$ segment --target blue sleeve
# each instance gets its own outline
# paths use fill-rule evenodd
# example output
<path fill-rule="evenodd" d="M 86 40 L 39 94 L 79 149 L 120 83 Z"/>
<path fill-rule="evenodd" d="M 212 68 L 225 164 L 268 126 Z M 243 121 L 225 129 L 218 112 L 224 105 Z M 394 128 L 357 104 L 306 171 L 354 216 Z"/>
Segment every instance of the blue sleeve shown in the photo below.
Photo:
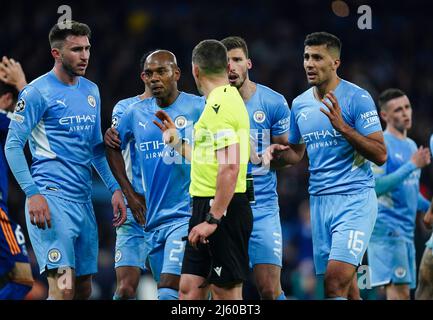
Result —
<path fill-rule="evenodd" d="M 107 187 L 112 193 L 120 188 L 117 182 L 113 176 L 109 167 L 105 154 L 105 147 L 103 141 L 101 130 L 100 111 L 101 109 L 99 91 L 96 95 L 97 103 L 97 115 L 96 122 L 94 130 L 94 138 L 93 157 L 92 164 L 95 169 Z"/>
<path fill-rule="evenodd" d="M 112 127 L 117 128 L 118 125 L 126 109 L 126 106 L 123 105 L 122 101 L 119 101 L 114 107 L 112 113 L 112 121 L 111 123 Z"/>
<path fill-rule="evenodd" d="M 304 143 L 296 120 L 295 107 L 295 102 L 293 102 L 290 114 L 290 121 L 288 139 L 289 143 L 294 144 L 302 144 Z"/>
<path fill-rule="evenodd" d="M 383 168 L 386 164 L 380 167 L 373 165 L 373 171 L 375 175 L 375 183 L 376 181 L 375 190 L 378 197 L 392 190 L 404 181 L 413 171 L 418 168 L 410 161 L 409 161 L 397 170 L 389 174 L 386 173 Z"/>
<path fill-rule="evenodd" d="M 430 139 L 430 152 L 432 152 L 433 154 L 433 133 Z"/>
<path fill-rule="evenodd" d="M 271 136 L 277 136 L 282 135 L 289 130 L 290 118 L 290 110 L 287 102 L 285 98 L 281 96 L 275 105 L 272 105 L 273 117 L 272 116 Z"/>
<path fill-rule="evenodd" d="M 121 141 L 121 148 L 122 150 L 126 149 L 130 141 L 133 137 L 132 127 L 133 127 L 131 119 L 132 119 L 133 115 L 132 108 L 129 108 L 123 115 L 118 123 L 117 128 L 116 128 L 119 133 L 119 138 Z"/>
<path fill-rule="evenodd" d="M 13 121 L 10 122 L 8 135 L 6 140 L 5 153 L 9 166 L 17 181 L 27 197 L 40 193 L 30 173 L 24 153 L 23 149 L 31 132 L 41 120 L 46 109 L 46 104 L 42 96 L 38 90 L 31 86 L 26 86 L 21 92 L 15 109 Z"/>
<path fill-rule="evenodd" d="M 364 90 L 365 91 L 358 91 L 354 96 L 352 100 L 352 109 L 354 113 L 353 115 L 355 122 L 355 128 L 358 132 L 364 136 L 367 136 L 373 133 L 378 131 L 382 131 L 382 129 L 377 111 L 375 104 L 373 100 L 368 92 Z"/>
<path fill-rule="evenodd" d="M 430 207 L 431 203 L 420 193 L 418 194 L 417 205 L 417 211 L 424 212 L 424 213 L 428 211 Z"/>

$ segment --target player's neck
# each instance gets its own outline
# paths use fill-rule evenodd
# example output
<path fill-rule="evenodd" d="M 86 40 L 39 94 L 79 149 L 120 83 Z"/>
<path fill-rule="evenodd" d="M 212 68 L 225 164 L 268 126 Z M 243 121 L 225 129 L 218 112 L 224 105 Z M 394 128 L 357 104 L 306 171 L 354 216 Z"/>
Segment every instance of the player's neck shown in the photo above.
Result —
<path fill-rule="evenodd" d="M 167 107 L 173 104 L 176 100 L 180 94 L 180 92 L 176 89 L 171 95 L 164 99 L 160 99 L 156 98 L 157 105 L 160 107 Z"/>
<path fill-rule="evenodd" d="M 316 97 L 318 100 L 322 100 L 327 93 L 331 91 L 334 91 L 340 82 L 342 80 L 337 76 L 336 76 L 325 82 L 317 86 L 315 86 L 315 90 L 314 90 Z"/>
<path fill-rule="evenodd" d="M 139 99 L 141 100 L 145 100 L 144 99 L 152 97 L 151 91 L 150 90 L 146 90 L 141 94 L 139 95 Z"/>
<path fill-rule="evenodd" d="M 78 81 L 78 77 L 76 76 L 71 75 L 66 72 L 61 65 L 57 64 L 56 63 L 53 69 L 54 72 L 59 81 L 60 81 L 67 85 L 75 85 Z"/>
<path fill-rule="evenodd" d="M 402 140 L 407 138 L 407 130 L 400 131 L 394 127 L 391 126 L 387 126 L 386 128 L 386 132 L 387 131 L 391 134 L 397 138 Z"/>
<path fill-rule="evenodd" d="M 225 77 L 212 77 L 202 78 L 201 81 L 201 90 L 204 96 L 207 98 L 211 91 L 216 88 L 222 86 L 228 85 L 230 84 L 227 76 L 223 76 Z"/>
<path fill-rule="evenodd" d="M 252 96 L 255 92 L 257 87 L 256 84 L 247 78 L 244 82 L 242 86 L 238 89 L 241 96 L 243 98 L 244 102 L 247 102 Z"/>

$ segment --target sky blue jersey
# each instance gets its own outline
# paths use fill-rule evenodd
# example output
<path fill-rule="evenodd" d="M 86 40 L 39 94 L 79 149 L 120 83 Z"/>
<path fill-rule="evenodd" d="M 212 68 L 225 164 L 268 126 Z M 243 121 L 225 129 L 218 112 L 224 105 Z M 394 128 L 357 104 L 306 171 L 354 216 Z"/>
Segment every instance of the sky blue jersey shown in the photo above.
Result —
<path fill-rule="evenodd" d="M 140 168 L 138 155 L 135 148 L 135 140 L 131 139 L 129 143 L 126 147 L 122 152 L 123 157 L 125 162 L 125 167 L 129 181 L 130 181 L 135 191 L 143 195 L 144 191 L 142 185 L 141 172 Z M 117 103 L 113 109 L 112 116 L 112 126 L 117 128 L 117 126 L 128 107 L 136 102 L 141 101 L 139 95 L 121 100 Z"/>
<path fill-rule="evenodd" d="M 286 99 L 282 95 L 263 85 L 257 84 L 256 91 L 246 103 L 246 105 L 250 120 L 250 136 L 256 148 L 256 153 L 261 154 L 271 143 L 271 136 L 277 136 L 285 134 L 289 128 L 290 111 Z M 278 206 L 277 183 L 276 170 L 266 170 L 263 166 L 252 164 L 252 171 L 254 178 L 255 206 L 259 207 Z"/>
<path fill-rule="evenodd" d="M 161 131 L 151 120 L 157 120 L 155 112 L 162 109 L 157 104 L 155 97 L 137 102 L 129 107 L 123 116 L 117 128 L 122 144 L 122 149 L 125 150 L 131 138 L 135 139 L 135 146 L 140 162 L 140 166 L 147 207 L 145 231 L 152 230 L 175 223 L 177 219 L 190 218 L 190 196 L 188 192 L 190 181 L 190 164 L 170 146 L 164 144 Z M 198 120 L 204 107 L 205 100 L 201 97 L 181 92 L 173 104 L 163 109 L 168 113 L 173 120 L 181 136 L 191 143 L 194 123 Z"/>
<path fill-rule="evenodd" d="M 433 152 L 433 135 L 432 133 L 430 140 L 430 151 Z"/>
<path fill-rule="evenodd" d="M 385 232 L 393 232 L 402 237 L 408 240 L 413 239 L 414 233 L 416 215 L 418 207 L 419 185 L 421 169 L 414 169 L 405 179 L 398 184 L 390 191 L 378 197 L 378 214 L 375 227 L 375 233 L 379 234 Z M 415 142 L 409 138 L 404 139 L 400 139 L 385 130 L 384 137 L 387 148 L 387 160 L 385 164 L 379 167 L 375 166 L 374 169 L 375 177 L 378 178 L 391 174 L 410 161 L 412 156 L 417 150 L 417 146 Z"/>
<path fill-rule="evenodd" d="M 7 202 L 8 194 L 8 169 L 6 161 L 4 154 L 4 148 L 9 124 L 10 120 L 5 115 L 0 113 L 0 149 L 1 147 L 0 154 L 0 208 L 6 211 Z"/>
<path fill-rule="evenodd" d="M 305 143 L 309 160 L 310 181 L 309 192 L 312 195 L 343 194 L 353 194 L 366 191 L 366 189 L 374 187 L 374 180 L 369 161 L 359 154 L 339 132 L 334 129 L 328 117 L 320 111 L 320 107 L 327 111 L 327 107 L 314 96 L 314 86 L 294 99 L 291 110 L 289 138 L 289 142 L 293 144 Z M 382 130 L 375 104 L 369 93 L 356 85 L 342 79 L 334 91 L 342 111 L 342 115 L 345 122 L 363 136 Z"/>
<path fill-rule="evenodd" d="M 5 149 L 8 162 L 10 167 L 21 187 L 28 197 L 38 193 L 50 193 L 63 198 L 77 202 L 86 202 L 90 200 L 91 196 L 92 172 L 91 165 L 94 166 L 109 189 L 113 192 L 119 187 L 111 173 L 106 160 L 100 122 L 100 99 L 98 87 L 93 82 L 79 76 L 76 85 L 68 85 L 60 81 L 52 70 L 33 81 L 20 92 L 15 110 L 15 120 L 11 121 Z M 24 157 L 23 148 L 28 138 L 32 155 L 31 176 Z"/>

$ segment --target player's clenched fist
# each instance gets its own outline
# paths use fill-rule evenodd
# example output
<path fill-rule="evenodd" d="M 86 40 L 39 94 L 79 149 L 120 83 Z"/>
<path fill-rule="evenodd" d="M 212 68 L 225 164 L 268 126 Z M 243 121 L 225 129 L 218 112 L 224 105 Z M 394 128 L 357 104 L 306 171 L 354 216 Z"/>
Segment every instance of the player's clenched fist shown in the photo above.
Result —
<path fill-rule="evenodd" d="M 45 224 L 51 229 L 51 218 L 49 209 L 47 201 L 43 195 L 38 194 L 31 196 L 28 200 L 28 210 L 30 218 L 30 222 L 34 225 L 41 229 L 45 230 Z"/>

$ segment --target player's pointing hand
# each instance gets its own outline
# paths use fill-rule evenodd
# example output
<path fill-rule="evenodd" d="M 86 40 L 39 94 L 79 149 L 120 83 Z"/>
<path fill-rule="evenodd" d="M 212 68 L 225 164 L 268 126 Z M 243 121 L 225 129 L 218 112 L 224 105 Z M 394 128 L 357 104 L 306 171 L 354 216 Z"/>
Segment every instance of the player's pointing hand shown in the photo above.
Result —
<path fill-rule="evenodd" d="M 155 113 L 156 117 L 162 121 L 160 122 L 153 120 L 153 123 L 158 126 L 163 133 L 163 139 L 164 143 L 171 145 L 169 146 L 174 146 L 178 144 L 180 140 L 176 127 L 170 116 L 164 111 L 160 110 Z"/>

